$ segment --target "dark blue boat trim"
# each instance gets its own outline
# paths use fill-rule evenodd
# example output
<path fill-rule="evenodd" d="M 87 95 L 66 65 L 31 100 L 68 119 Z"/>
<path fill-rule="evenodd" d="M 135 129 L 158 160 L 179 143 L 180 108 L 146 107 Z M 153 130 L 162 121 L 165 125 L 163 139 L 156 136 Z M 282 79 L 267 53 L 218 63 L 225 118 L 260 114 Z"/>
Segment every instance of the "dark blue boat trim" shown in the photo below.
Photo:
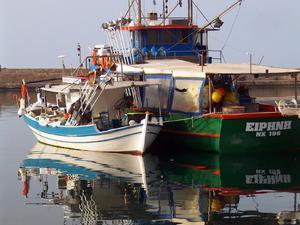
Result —
<path fill-rule="evenodd" d="M 64 126 L 57 127 L 53 127 L 48 125 L 46 126 L 41 126 L 38 121 L 32 118 L 30 118 L 26 115 L 23 116 L 23 117 L 26 124 L 31 127 L 37 130 L 47 134 L 55 135 L 60 136 L 75 137 L 79 137 L 94 136 L 112 133 L 124 130 L 131 129 L 138 127 L 143 126 L 143 124 L 134 125 L 132 126 L 128 126 L 106 131 L 98 131 L 95 125 L 78 126 L 74 127 L 62 127 Z M 151 126 L 151 124 L 148 124 L 148 126 Z"/>
<path fill-rule="evenodd" d="M 124 135 L 112 138 L 102 139 L 104 140 L 92 141 L 83 142 L 69 141 L 59 140 L 47 137 L 44 136 L 38 133 L 33 130 L 31 131 L 36 135 L 41 136 L 43 138 L 53 141 L 67 143 L 79 144 L 96 143 L 109 141 L 117 139 L 123 138 L 134 135 L 142 133 L 143 132 L 136 132 L 129 134 Z"/>

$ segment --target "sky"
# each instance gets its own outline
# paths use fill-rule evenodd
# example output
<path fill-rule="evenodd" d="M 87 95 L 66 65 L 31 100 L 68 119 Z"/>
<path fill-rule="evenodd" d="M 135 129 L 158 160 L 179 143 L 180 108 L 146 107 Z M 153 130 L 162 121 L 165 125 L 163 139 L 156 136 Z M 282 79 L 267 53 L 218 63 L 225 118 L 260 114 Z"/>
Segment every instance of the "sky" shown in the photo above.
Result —
<path fill-rule="evenodd" d="M 0 66 L 8 68 L 61 68 L 61 62 L 58 56 L 65 55 L 65 66 L 74 68 L 78 66 L 77 43 L 81 43 L 83 55 L 87 55 L 91 52 L 88 47 L 92 47 L 96 44 L 106 43 L 106 36 L 100 27 L 102 23 L 121 17 L 126 12 L 127 0 L 86 0 L 82 1 L 76 0 L 0 0 Z M 227 63 L 249 63 L 249 56 L 245 53 L 250 52 L 253 57 L 253 63 L 258 63 L 262 60 L 262 64 L 274 66 L 300 68 L 300 0 L 243 0 L 242 5 L 233 9 L 222 18 L 224 24 L 219 32 L 211 32 L 209 40 L 209 49 L 223 49 L 223 54 Z M 218 14 L 236 0 L 195 0 L 195 2 L 208 19 Z M 163 0 L 156 0 L 157 6 L 152 6 L 152 0 L 144 0 L 150 5 L 149 10 L 158 9 Z M 195 12 L 195 20 L 202 26 L 205 22 L 199 12 Z M 169 0 L 170 9 L 178 0 Z M 178 16 L 183 12 L 178 11 Z"/>

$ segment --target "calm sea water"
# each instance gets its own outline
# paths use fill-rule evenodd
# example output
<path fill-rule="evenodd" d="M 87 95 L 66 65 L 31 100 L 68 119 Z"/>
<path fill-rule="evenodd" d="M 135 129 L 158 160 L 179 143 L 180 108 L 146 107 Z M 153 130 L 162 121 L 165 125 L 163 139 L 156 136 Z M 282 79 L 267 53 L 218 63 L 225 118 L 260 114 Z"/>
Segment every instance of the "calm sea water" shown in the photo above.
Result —
<path fill-rule="evenodd" d="M 57 148 L 37 143 L 30 131 L 16 114 L 17 109 L 13 104 L 13 92 L 0 93 L 0 225 L 81 224 L 213 224 L 256 224 L 260 225 L 279 224 L 299 224 L 300 214 L 299 209 L 300 197 L 300 153 L 281 154 L 239 155 L 200 154 L 196 152 L 166 150 L 163 154 L 151 153 L 141 156 L 80 151 Z"/>

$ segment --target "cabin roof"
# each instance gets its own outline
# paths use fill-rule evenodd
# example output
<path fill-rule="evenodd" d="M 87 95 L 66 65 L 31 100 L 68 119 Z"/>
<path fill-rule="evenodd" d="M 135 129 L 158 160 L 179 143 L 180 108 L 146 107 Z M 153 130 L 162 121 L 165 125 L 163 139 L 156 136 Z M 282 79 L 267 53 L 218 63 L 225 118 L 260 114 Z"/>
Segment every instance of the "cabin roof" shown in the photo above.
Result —
<path fill-rule="evenodd" d="M 144 73 L 160 74 L 173 74 L 174 77 L 205 77 L 205 75 L 213 74 L 244 75 L 251 75 L 255 74 L 266 75 L 279 75 L 300 74 L 300 69 L 289 69 L 277 67 L 258 65 L 253 64 L 251 67 L 252 73 L 250 73 L 250 64 L 206 64 L 203 68 L 202 72 L 202 67 L 197 64 L 181 60 L 175 59 L 164 59 L 162 60 L 150 60 L 145 64 L 133 65 L 133 67 L 143 69 Z"/>
<path fill-rule="evenodd" d="M 120 82 L 114 82 L 113 86 L 108 84 L 105 88 L 105 90 L 125 89 L 125 88 L 134 87 L 145 87 L 154 85 L 158 85 L 161 83 L 157 81 L 124 81 Z M 69 94 L 70 90 L 80 90 L 80 86 L 82 89 L 82 85 L 74 84 L 75 85 L 66 84 L 62 84 L 60 85 L 53 85 L 55 86 L 41 88 L 42 90 L 50 92 L 67 94 L 68 92 Z"/>
<path fill-rule="evenodd" d="M 149 30 L 153 29 L 157 30 L 162 29 L 160 30 L 167 29 L 198 29 L 198 26 L 196 25 L 135 25 L 133 26 L 123 26 L 122 25 L 121 30 Z"/>

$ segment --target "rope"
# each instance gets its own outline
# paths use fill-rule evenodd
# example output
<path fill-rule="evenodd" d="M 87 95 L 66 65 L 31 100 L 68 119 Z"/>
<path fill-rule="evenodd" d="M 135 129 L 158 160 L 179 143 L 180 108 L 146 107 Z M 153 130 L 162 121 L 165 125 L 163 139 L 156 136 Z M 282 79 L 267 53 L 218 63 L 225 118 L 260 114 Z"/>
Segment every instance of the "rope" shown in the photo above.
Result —
<path fill-rule="evenodd" d="M 233 29 L 235 25 L 239 15 L 241 7 L 241 4 L 240 4 L 236 15 L 234 20 L 230 28 L 230 30 L 228 35 L 226 39 L 222 48 L 220 49 L 223 50 L 226 46 L 227 42 L 228 42 L 233 31 Z"/>
<path fill-rule="evenodd" d="M 193 5 L 195 6 L 197 10 L 202 16 L 206 21 L 208 24 L 209 22 L 209 20 L 208 19 L 200 9 L 197 4 L 193 1 Z M 210 26 L 213 28 L 211 24 Z"/>
<path fill-rule="evenodd" d="M 178 122 L 182 121 L 193 120 L 196 118 L 194 117 L 189 117 L 191 118 L 180 119 L 176 120 L 164 121 L 164 123 Z"/>

